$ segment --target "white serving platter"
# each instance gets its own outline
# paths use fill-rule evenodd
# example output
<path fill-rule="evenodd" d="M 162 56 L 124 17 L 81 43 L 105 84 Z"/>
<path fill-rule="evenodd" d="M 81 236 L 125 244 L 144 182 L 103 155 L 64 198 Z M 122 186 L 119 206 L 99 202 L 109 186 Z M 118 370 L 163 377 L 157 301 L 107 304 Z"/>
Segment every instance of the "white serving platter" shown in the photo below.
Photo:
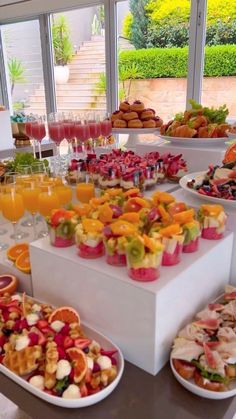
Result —
<path fill-rule="evenodd" d="M 219 392 L 207 390 L 200 387 L 195 384 L 193 380 L 187 380 L 185 379 L 181 376 L 179 374 L 174 367 L 172 360 L 173 359 L 170 359 L 170 363 L 171 369 L 175 377 L 180 384 L 189 391 L 199 396 L 204 398 L 216 400 L 220 400 L 235 396 L 236 394 L 236 381 L 230 383 L 230 390 L 226 391 Z"/>
<path fill-rule="evenodd" d="M 183 145 L 193 147 L 200 146 L 202 147 L 207 146 L 205 147 L 214 146 L 225 145 L 225 142 L 229 140 L 230 139 L 226 137 L 218 138 L 193 138 L 179 137 L 175 137 L 160 135 L 160 138 L 164 139 L 164 140 L 172 143 L 178 145 Z"/>
<path fill-rule="evenodd" d="M 187 184 L 190 181 L 194 179 L 198 182 L 196 183 L 200 183 L 201 179 L 203 179 L 206 172 L 202 171 L 201 172 L 197 172 L 188 174 L 184 176 L 180 179 L 179 183 L 182 189 L 183 189 L 190 194 L 197 198 L 201 200 L 219 204 L 221 204 L 226 207 L 236 209 L 236 200 L 232 201 L 233 200 L 227 200 L 222 198 L 218 198 L 204 195 L 199 193 L 195 190 L 188 187 Z"/>
<path fill-rule="evenodd" d="M 109 339 L 99 332 L 98 332 L 84 323 L 83 322 L 82 327 L 88 337 L 96 341 L 106 350 L 116 349 L 118 351 L 114 356 L 117 361 L 118 374 L 114 381 L 105 388 L 99 392 L 88 396 L 76 399 L 65 399 L 61 397 L 54 396 L 36 388 L 25 379 L 17 375 L 6 367 L 0 363 L 0 371 L 9 378 L 31 393 L 45 401 L 54 405 L 66 408 L 81 408 L 85 407 L 90 406 L 99 402 L 111 394 L 112 392 L 117 386 L 122 376 L 124 368 L 124 359 L 122 354 L 118 346 Z M 35 302 L 39 302 L 36 299 Z"/>
<path fill-rule="evenodd" d="M 112 128 L 112 133 L 121 134 L 145 134 L 154 133 L 158 134 L 160 133 L 160 129 L 158 128 Z"/>

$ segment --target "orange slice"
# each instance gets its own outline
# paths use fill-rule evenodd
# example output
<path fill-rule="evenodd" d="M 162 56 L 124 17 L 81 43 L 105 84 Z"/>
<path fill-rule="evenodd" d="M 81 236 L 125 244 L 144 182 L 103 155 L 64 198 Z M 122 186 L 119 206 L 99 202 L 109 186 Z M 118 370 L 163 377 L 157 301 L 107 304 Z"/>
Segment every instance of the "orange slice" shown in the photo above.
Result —
<path fill-rule="evenodd" d="M 128 197 L 134 195 L 138 195 L 140 192 L 141 191 L 137 188 L 133 188 L 131 189 L 130 189 L 125 192 L 124 193 L 124 197 Z"/>
<path fill-rule="evenodd" d="M 106 193 L 104 195 L 98 198 L 94 197 L 96 198 L 91 198 L 90 200 L 90 204 L 94 207 L 96 207 L 103 204 L 109 200 L 109 195 L 110 194 Z"/>
<path fill-rule="evenodd" d="M 133 235 L 136 231 L 136 230 L 135 226 L 128 222 L 124 220 L 118 220 L 110 225 L 110 227 L 112 231 L 113 234 L 123 236 L 128 236 Z"/>
<path fill-rule="evenodd" d="M 165 209 L 163 206 L 164 205 L 160 205 L 156 208 L 158 208 L 158 211 L 161 217 L 163 222 L 165 223 L 170 221 L 170 219 L 171 219 L 169 214 Z"/>
<path fill-rule="evenodd" d="M 110 223 L 112 220 L 113 216 L 113 212 L 111 208 L 108 203 L 106 203 L 99 207 L 98 214 L 98 216 L 99 220 L 103 223 Z"/>
<path fill-rule="evenodd" d="M 173 217 L 174 222 L 181 224 L 185 224 L 193 220 L 194 216 L 194 210 L 192 207 L 191 209 L 181 212 L 174 214 Z"/>
<path fill-rule="evenodd" d="M 67 349 L 66 353 L 67 353 L 69 357 L 72 362 L 74 369 L 74 382 L 77 383 L 81 382 L 82 380 L 85 376 L 88 368 L 87 363 L 86 355 L 85 354 L 82 350 L 78 348 L 73 347 L 68 349 Z"/>
<path fill-rule="evenodd" d="M 173 215 L 187 210 L 187 205 L 183 202 L 174 202 L 169 205 L 168 206 L 168 210 L 169 214 L 173 216 Z"/>
<path fill-rule="evenodd" d="M 5 293 L 12 294 L 14 293 L 16 289 L 18 284 L 18 280 L 15 276 L 7 274 L 5 274 L 0 276 L 0 296 L 4 294 Z"/>
<path fill-rule="evenodd" d="M 23 252 L 29 249 L 29 244 L 27 243 L 18 243 L 8 248 L 7 252 L 7 256 L 11 261 L 15 262 L 19 255 Z"/>
<path fill-rule="evenodd" d="M 151 238 L 144 234 L 143 236 L 144 246 L 148 248 L 152 253 L 155 253 L 157 249 L 157 247 L 155 243 L 155 240 L 151 239 Z"/>
<path fill-rule="evenodd" d="M 81 205 L 75 205 L 74 204 L 73 209 L 78 216 L 80 217 L 84 216 L 88 216 L 88 214 L 89 214 L 91 210 L 91 206 L 89 204 L 85 203 Z"/>
<path fill-rule="evenodd" d="M 108 193 L 110 197 L 115 197 L 122 194 L 123 192 L 124 191 L 120 188 L 109 188 L 111 189 L 107 189 L 107 193 Z"/>
<path fill-rule="evenodd" d="M 202 209 L 204 214 L 211 216 L 216 216 L 220 214 L 224 209 L 221 205 L 215 204 L 217 205 L 211 205 L 203 204 L 205 205 L 201 205 L 200 209 Z"/>
<path fill-rule="evenodd" d="M 95 220 L 86 218 L 82 220 L 82 224 L 83 228 L 87 234 L 88 233 L 100 232 L 103 230 L 104 226 L 104 225 L 101 221 L 97 220 Z"/>
<path fill-rule="evenodd" d="M 50 324 L 51 323 L 54 321 L 59 320 L 66 323 L 76 323 L 80 324 L 80 317 L 77 311 L 71 307 L 67 306 L 63 306 L 58 308 L 52 312 L 48 320 Z"/>
<path fill-rule="evenodd" d="M 120 220 L 124 220 L 131 223 L 139 223 L 139 213 L 135 212 L 129 212 L 122 214 L 119 218 Z"/>
<path fill-rule="evenodd" d="M 223 164 L 231 163 L 232 162 L 236 161 L 236 143 L 233 144 L 227 149 L 224 157 Z"/>
<path fill-rule="evenodd" d="M 29 250 L 26 250 L 20 254 L 17 258 L 15 262 L 15 266 L 18 267 L 16 268 L 23 272 L 29 274 L 31 271 L 30 259 Z"/>
<path fill-rule="evenodd" d="M 160 229 L 159 233 L 164 237 L 169 237 L 173 235 L 180 234 L 182 233 L 182 230 L 179 224 L 173 224 L 169 226 L 164 228 Z"/>
<path fill-rule="evenodd" d="M 170 194 L 166 192 L 156 191 L 152 196 L 152 198 L 155 204 L 159 204 L 160 203 L 168 205 L 169 204 L 175 201 L 175 198 Z"/>

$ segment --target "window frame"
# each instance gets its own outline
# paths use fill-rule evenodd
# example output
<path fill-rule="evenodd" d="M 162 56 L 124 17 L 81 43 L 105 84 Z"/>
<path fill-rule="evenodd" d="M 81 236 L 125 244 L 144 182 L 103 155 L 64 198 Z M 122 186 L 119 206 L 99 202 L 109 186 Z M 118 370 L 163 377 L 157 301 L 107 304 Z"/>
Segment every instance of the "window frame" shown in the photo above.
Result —
<path fill-rule="evenodd" d="M 118 108 L 118 50 L 117 46 L 118 42 L 117 23 L 117 6 L 122 0 L 91 0 L 87 2 L 84 0 L 72 0 L 64 7 L 60 7 L 62 0 L 57 8 L 51 11 L 51 8 L 44 13 L 33 14 L 29 16 L 22 16 L 18 10 L 18 16 L 13 18 L 8 17 L 0 20 L 0 31 L 2 25 L 6 24 L 22 22 L 30 20 L 38 20 L 40 29 L 40 33 L 42 56 L 43 73 L 45 90 L 46 110 L 47 114 L 57 111 L 56 102 L 56 97 L 53 66 L 53 54 L 51 40 L 51 34 L 50 17 L 52 13 L 63 12 L 75 9 L 77 10 L 103 4 L 105 13 L 105 46 L 106 68 L 106 89 L 107 111 L 111 112 Z M 193 99 L 200 102 L 201 98 L 204 63 L 204 57 L 206 22 L 207 0 L 191 0 L 190 24 L 189 41 L 188 66 L 186 101 L 186 107 L 188 104 L 188 100 Z M 5 68 L 1 35 L 0 38 L 0 68 L 1 72 L 0 83 L 0 97 L 4 105 L 8 108 L 10 101 L 8 96 L 7 83 L 7 78 Z"/>

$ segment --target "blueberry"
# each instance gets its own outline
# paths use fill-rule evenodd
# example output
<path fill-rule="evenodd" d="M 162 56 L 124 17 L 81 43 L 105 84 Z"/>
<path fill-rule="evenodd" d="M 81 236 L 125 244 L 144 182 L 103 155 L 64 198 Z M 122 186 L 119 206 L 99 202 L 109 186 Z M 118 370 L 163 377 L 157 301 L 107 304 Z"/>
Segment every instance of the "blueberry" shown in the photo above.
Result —
<path fill-rule="evenodd" d="M 3 328 L 2 327 L 2 332 L 6 337 L 7 335 L 7 337 L 11 335 L 13 331 L 11 329 Z"/>
<path fill-rule="evenodd" d="M 84 348 L 83 350 L 86 354 L 89 353 L 89 347 Z"/>

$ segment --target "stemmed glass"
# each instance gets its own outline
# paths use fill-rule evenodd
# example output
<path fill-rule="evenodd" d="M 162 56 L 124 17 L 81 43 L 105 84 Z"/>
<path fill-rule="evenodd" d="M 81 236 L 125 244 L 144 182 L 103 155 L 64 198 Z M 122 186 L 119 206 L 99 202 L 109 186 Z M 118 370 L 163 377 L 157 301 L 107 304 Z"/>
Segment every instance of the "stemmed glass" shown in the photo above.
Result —
<path fill-rule="evenodd" d="M 18 165 L 16 168 L 16 169 L 19 174 L 16 178 L 16 184 L 24 186 L 25 181 L 30 181 L 28 180 L 32 179 L 32 170 L 30 165 Z M 25 227 L 31 227 L 33 226 L 31 218 L 27 218 L 23 221 L 22 221 L 21 225 Z"/>
<path fill-rule="evenodd" d="M 13 229 L 13 233 L 10 237 L 16 241 L 21 239 L 27 236 L 27 234 L 17 231 L 17 222 L 23 217 L 25 209 L 22 196 L 19 192 L 19 186 L 17 189 L 16 179 L 19 174 L 20 173 L 12 172 L 5 175 L 5 181 L 4 192 L 1 200 L 2 206 L 2 213 L 4 217 L 8 220 L 12 222 Z"/>
<path fill-rule="evenodd" d="M 69 154 L 73 154 L 72 140 L 74 139 L 75 135 L 75 131 L 74 129 L 75 123 L 74 119 L 73 114 L 69 113 L 68 115 L 64 114 L 63 113 L 64 119 L 63 118 L 64 132 L 65 138 L 68 142 Z"/>
<path fill-rule="evenodd" d="M 52 113 L 49 116 L 48 124 L 49 136 L 51 139 L 56 145 L 57 153 L 57 157 L 60 158 L 60 144 L 63 140 L 65 137 L 65 131 L 63 122 L 63 118 L 61 114 Z"/>
<path fill-rule="evenodd" d="M 88 122 L 90 134 L 91 139 L 92 137 L 93 143 L 93 151 L 95 154 L 96 140 L 101 134 L 101 130 L 100 119 L 99 115 L 94 114 L 96 113 L 90 113 L 88 117 Z"/>
<path fill-rule="evenodd" d="M 106 149 L 108 146 L 108 138 L 111 134 L 112 130 L 112 125 L 109 113 L 106 113 L 101 121 L 101 134 L 104 138 L 104 145 Z"/>
<path fill-rule="evenodd" d="M 75 124 L 75 128 L 76 148 L 76 156 L 77 158 L 78 146 L 78 142 L 81 143 L 82 149 L 82 158 L 85 158 L 85 146 L 86 140 L 87 142 L 90 137 L 90 132 L 88 123 L 86 119 L 81 119 L 79 117 Z"/>
<path fill-rule="evenodd" d="M 2 199 L 4 191 L 4 190 L 3 186 L 0 186 L 0 212 L 2 208 Z M 3 242 L 0 242 L 0 251 L 4 250 L 8 248 L 8 244 Z M 3 228 L 0 228 L 0 235 L 3 235 L 7 233 L 7 230 Z"/>
<path fill-rule="evenodd" d="M 30 139 L 33 149 L 33 154 L 34 158 L 36 158 L 35 141 L 32 134 L 32 123 L 35 122 L 31 119 L 33 118 L 28 117 L 25 123 L 25 130 L 26 134 Z"/>
<path fill-rule="evenodd" d="M 57 194 L 52 186 L 45 186 L 41 192 L 39 193 L 38 200 L 38 208 L 39 212 L 42 217 L 50 216 L 52 210 L 58 208 L 60 204 L 59 199 Z M 44 230 L 39 233 L 39 237 L 45 237 L 48 235 L 48 231 Z"/>
<path fill-rule="evenodd" d="M 34 139 L 38 142 L 39 156 L 40 161 L 42 159 L 41 142 L 42 140 L 46 135 L 45 120 L 45 116 L 36 116 L 36 120 L 31 123 L 31 134 Z"/>
<path fill-rule="evenodd" d="M 31 214 L 32 218 L 32 223 L 34 234 L 34 239 L 37 239 L 36 222 L 36 214 L 38 210 L 38 203 L 40 191 L 40 188 L 36 186 L 35 182 L 31 181 L 27 182 L 25 182 L 25 186 L 23 190 L 22 191 L 23 200 L 25 208 Z"/>

